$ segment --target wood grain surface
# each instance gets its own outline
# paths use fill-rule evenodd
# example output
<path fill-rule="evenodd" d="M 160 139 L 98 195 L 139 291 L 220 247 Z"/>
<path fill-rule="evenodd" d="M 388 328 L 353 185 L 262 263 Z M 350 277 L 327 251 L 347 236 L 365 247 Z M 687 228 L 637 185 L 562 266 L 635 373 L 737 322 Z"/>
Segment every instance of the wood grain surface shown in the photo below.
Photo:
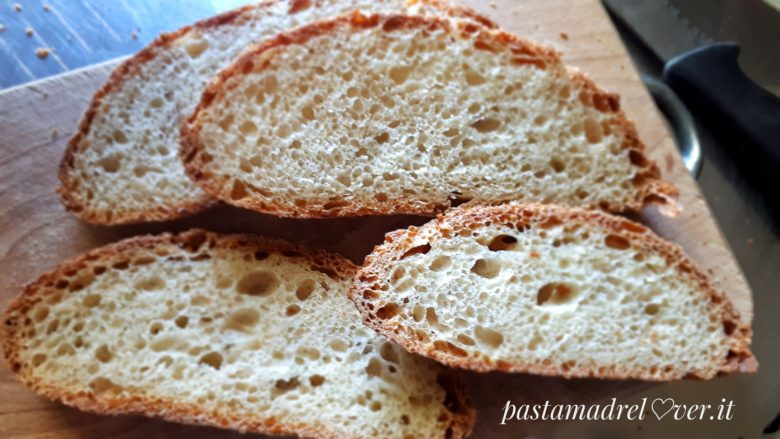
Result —
<path fill-rule="evenodd" d="M 318 220 L 281 219 L 222 206 L 188 219 L 167 223 L 106 228 L 83 223 L 65 212 L 55 192 L 58 183 L 56 173 L 61 154 L 93 92 L 100 86 L 117 62 L 112 62 L 0 92 L 0 306 L 4 307 L 25 285 L 63 260 L 100 245 L 136 234 L 183 230 L 195 226 L 228 232 L 252 232 L 308 243 L 344 254 L 358 263 L 389 230 L 425 222 L 425 218 L 404 216 Z M 492 2 L 468 1 L 469 5 L 494 18 L 503 28 L 559 48 L 567 63 L 581 69 L 606 90 L 620 93 L 626 114 L 636 121 L 641 137 L 650 149 L 650 156 L 660 163 L 664 177 L 678 185 L 684 210 L 680 216 L 669 219 L 650 209 L 638 217 L 662 236 L 680 244 L 690 256 L 709 271 L 746 320 L 752 318 L 751 293 L 696 184 L 685 169 L 668 130 L 637 75 L 626 52 L 600 4 L 595 0 L 507 0 Z M 653 394 L 681 394 L 722 395 L 745 400 L 737 406 L 737 414 L 747 421 L 725 427 L 710 423 L 704 428 L 712 432 L 754 435 L 755 425 L 767 415 L 751 409 L 751 401 L 755 396 L 741 390 L 745 376 L 729 377 L 706 383 L 687 382 L 653 385 L 643 383 L 545 378 L 526 375 L 469 374 L 470 384 L 480 414 L 474 437 L 503 437 L 587 435 L 597 437 L 606 427 L 597 423 L 532 423 L 499 426 L 500 408 L 509 399 L 517 401 L 593 402 L 613 397 L 632 398 Z M 0 437 L 225 437 L 233 434 L 212 428 L 180 426 L 132 416 L 104 417 L 81 413 L 38 397 L 18 383 L 6 368 L 0 368 Z M 684 430 L 681 424 L 659 422 L 644 430 L 647 434 Z M 609 424 L 614 431 L 639 432 L 636 423 Z"/>

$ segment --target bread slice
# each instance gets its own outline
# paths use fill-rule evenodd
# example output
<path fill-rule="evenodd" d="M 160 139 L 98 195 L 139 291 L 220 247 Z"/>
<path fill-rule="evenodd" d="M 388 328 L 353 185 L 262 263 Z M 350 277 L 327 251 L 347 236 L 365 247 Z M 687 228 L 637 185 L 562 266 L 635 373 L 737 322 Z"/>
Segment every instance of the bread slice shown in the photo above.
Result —
<path fill-rule="evenodd" d="M 67 209 L 86 221 L 102 224 L 114 224 L 175 219 L 199 211 L 213 203 L 210 197 L 188 179 L 178 158 L 179 140 L 179 123 L 194 110 L 204 87 L 212 76 L 236 57 L 250 44 L 288 28 L 355 9 L 382 12 L 406 10 L 412 13 L 431 13 L 467 18 L 488 25 L 492 24 L 469 9 L 449 6 L 438 0 L 270 0 L 237 9 L 160 36 L 144 49 L 118 66 L 104 86 L 97 92 L 83 118 L 78 131 L 68 144 L 60 168 L 60 194 Z"/>
<path fill-rule="evenodd" d="M 564 67 L 557 52 L 498 30 L 487 29 L 468 22 L 399 15 L 363 15 L 357 12 L 276 35 L 247 52 L 209 84 L 195 112 L 182 127 L 182 155 L 187 173 L 207 192 L 228 203 L 262 212 L 291 217 L 318 217 L 400 213 L 430 215 L 467 200 L 487 202 L 515 199 L 600 207 L 612 211 L 640 210 L 647 202 L 669 203 L 676 189 L 660 180 L 658 167 L 645 157 L 634 127 L 620 110 L 617 96 L 601 91 L 583 76 Z"/>
<path fill-rule="evenodd" d="M 134 238 L 94 250 L 45 274 L 14 301 L 4 315 L 4 353 L 12 369 L 24 383 L 42 395 L 85 410 L 105 414 L 138 413 L 186 423 L 210 425 L 244 431 L 326 438 L 345 437 L 463 437 L 471 430 L 475 413 L 469 408 L 460 378 L 431 361 L 410 354 L 364 326 L 346 294 L 356 267 L 342 257 L 282 242 L 238 235 L 221 236 L 197 230 L 181 234 Z"/>
<path fill-rule="evenodd" d="M 350 293 L 368 325 L 410 350 L 452 366 L 481 371 L 495 370 L 575 377 L 657 380 L 668 380 L 689 377 L 708 379 L 722 373 L 755 371 L 758 366 L 750 351 L 751 330 L 739 317 L 726 297 L 715 290 L 705 274 L 675 245 L 664 241 L 640 224 L 598 211 L 539 204 L 510 204 L 501 206 L 458 208 L 420 227 L 392 232 L 365 260 Z"/>

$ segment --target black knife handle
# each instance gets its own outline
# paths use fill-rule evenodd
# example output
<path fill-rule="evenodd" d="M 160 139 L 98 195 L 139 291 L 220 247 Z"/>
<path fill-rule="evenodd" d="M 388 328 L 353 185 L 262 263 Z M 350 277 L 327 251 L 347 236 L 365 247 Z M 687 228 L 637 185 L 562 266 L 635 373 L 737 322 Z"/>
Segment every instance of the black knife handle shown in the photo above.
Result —
<path fill-rule="evenodd" d="M 704 111 L 717 120 L 718 124 L 725 130 L 739 134 L 749 142 L 761 149 L 765 157 L 771 159 L 775 166 L 780 166 L 780 99 L 756 84 L 746 76 L 736 61 L 741 48 L 735 43 L 717 43 L 696 49 L 678 56 L 668 62 L 664 69 L 663 75 L 668 84 L 678 93 L 689 106 Z"/>

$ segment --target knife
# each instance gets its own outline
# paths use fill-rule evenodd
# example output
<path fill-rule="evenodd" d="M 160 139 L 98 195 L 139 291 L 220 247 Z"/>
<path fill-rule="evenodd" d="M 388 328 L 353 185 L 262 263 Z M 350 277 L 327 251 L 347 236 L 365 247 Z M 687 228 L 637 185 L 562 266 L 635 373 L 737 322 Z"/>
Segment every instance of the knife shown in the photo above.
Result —
<path fill-rule="evenodd" d="M 723 132 L 754 146 L 758 154 L 752 155 L 775 172 L 780 166 L 780 99 L 749 79 L 739 66 L 737 60 L 740 50 L 739 44 L 731 42 L 714 42 L 695 29 L 666 1 L 603 0 L 610 13 L 625 23 L 664 65 L 663 78 L 690 108 L 709 121 Z M 662 33 L 657 30 L 658 23 L 666 23 Z"/>

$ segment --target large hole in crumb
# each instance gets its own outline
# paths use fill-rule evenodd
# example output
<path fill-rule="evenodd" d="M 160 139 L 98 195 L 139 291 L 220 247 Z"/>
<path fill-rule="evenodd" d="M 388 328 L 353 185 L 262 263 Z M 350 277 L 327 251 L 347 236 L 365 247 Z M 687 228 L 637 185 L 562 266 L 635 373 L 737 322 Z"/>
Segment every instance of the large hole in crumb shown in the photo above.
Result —
<path fill-rule="evenodd" d="M 436 257 L 431 263 L 430 268 L 432 271 L 440 271 L 450 266 L 451 264 L 451 257 L 444 255 Z"/>
<path fill-rule="evenodd" d="M 236 285 L 236 291 L 242 294 L 245 294 L 253 296 L 259 296 L 271 294 L 280 286 L 280 282 L 275 274 L 269 271 L 254 271 L 243 276 Z"/>
<path fill-rule="evenodd" d="M 481 326 L 476 326 L 474 330 L 475 335 L 479 341 L 485 344 L 494 348 L 499 347 L 502 343 L 504 338 L 501 333 L 485 327 Z"/>
<path fill-rule="evenodd" d="M 247 332 L 259 322 L 260 318 L 259 311 L 253 308 L 243 308 L 232 313 L 227 319 L 225 323 L 225 328 L 228 329 L 243 332 Z"/>
<path fill-rule="evenodd" d="M 199 361 L 199 364 L 205 364 L 217 370 L 219 370 L 221 366 L 223 361 L 223 357 L 220 353 L 212 351 L 202 356 Z"/>
<path fill-rule="evenodd" d="M 185 49 L 189 56 L 194 59 L 199 57 L 209 46 L 209 43 L 205 40 L 197 40 L 199 41 L 194 41 L 186 45 Z"/>
<path fill-rule="evenodd" d="M 104 158 L 98 161 L 97 164 L 99 166 L 105 171 L 110 173 L 114 173 L 118 171 L 120 167 L 121 162 L 119 157 L 113 155 Z"/>
<path fill-rule="evenodd" d="M 517 239 L 510 235 L 503 234 L 497 236 L 492 239 L 488 246 L 491 251 L 499 251 L 514 250 L 517 246 Z"/>
<path fill-rule="evenodd" d="M 419 254 L 424 254 L 428 253 L 431 249 L 431 245 L 427 242 L 426 244 L 413 247 L 405 252 L 401 257 L 400 260 L 402 260 L 414 255 Z"/>
<path fill-rule="evenodd" d="M 501 270 L 501 266 L 499 262 L 495 260 L 491 259 L 483 259 L 479 258 L 474 264 L 471 269 L 471 271 L 481 277 L 486 278 L 494 278 L 499 275 Z"/>
<path fill-rule="evenodd" d="M 606 236 L 604 242 L 607 247 L 619 250 L 624 250 L 630 248 L 630 241 L 624 237 L 617 235 L 611 234 Z"/>
<path fill-rule="evenodd" d="M 494 118 L 486 118 L 475 121 L 471 126 L 479 132 L 484 133 L 491 132 L 496 130 L 500 127 L 501 123 L 500 121 Z"/>
<path fill-rule="evenodd" d="M 314 290 L 316 285 L 314 281 L 310 279 L 306 279 L 297 286 L 296 292 L 296 296 L 299 300 L 304 301 L 310 297 Z"/>
<path fill-rule="evenodd" d="M 576 294 L 576 288 L 571 284 L 559 282 L 554 282 L 552 283 L 548 283 L 542 286 L 537 292 L 537 305 L 542 305 L 546 303 L 557 304 L 563 304 L 572 300 Z"/>
<path fill-rule="evenodd" d="M 603 138 L 603 134 L 601 125 L 595 120 L 591 118 L 587 118 L 584 123 L 584 129 L 586 138 L 589 143 L 596 143 L 600 142 Z"/>
<path fill-rule="evenodd" d="M 376 313 L 377 317 L 382 320 L 386 320 L 391 318 L 397 315 L 400 311 L 400 307 L 395 303 L 391 302 L 378 309 Z"/>
<path fill-rule="evenodd" d="M 112 359 L 113 355 L 107 345 L 103 344 L 95 350 L 95 356 L 100 362 L 105 363 L 109 362 Z"/>
<path fill-rule="evenodd" d="M 390 78 L 397 84 L 401 84 L 407 80 L 413 68 L 409 66 L 396 66 L 390 69 L 389 74 Z"/>

